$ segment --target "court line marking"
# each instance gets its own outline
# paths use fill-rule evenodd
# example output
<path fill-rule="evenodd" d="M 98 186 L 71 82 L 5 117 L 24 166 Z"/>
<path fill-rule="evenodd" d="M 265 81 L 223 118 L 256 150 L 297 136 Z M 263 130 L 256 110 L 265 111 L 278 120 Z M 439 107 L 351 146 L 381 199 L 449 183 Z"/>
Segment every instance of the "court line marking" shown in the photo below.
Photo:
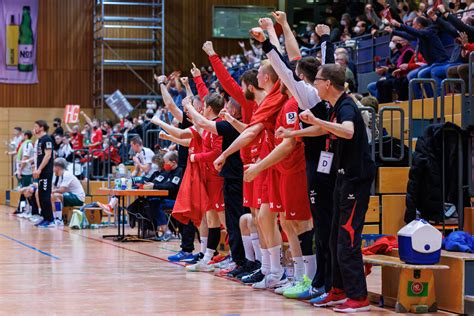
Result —
<path fill-rule="evenodd" d="M 30 245 L 23 242 L 14 238 L 0 233 L 0 236 L 4 238 L 8 239 L 17 243 L 32 250 L 36 251 L 44 255 L 52 258 L 56 260 L 60 260 L 60 258 L 42 250 Z"/>

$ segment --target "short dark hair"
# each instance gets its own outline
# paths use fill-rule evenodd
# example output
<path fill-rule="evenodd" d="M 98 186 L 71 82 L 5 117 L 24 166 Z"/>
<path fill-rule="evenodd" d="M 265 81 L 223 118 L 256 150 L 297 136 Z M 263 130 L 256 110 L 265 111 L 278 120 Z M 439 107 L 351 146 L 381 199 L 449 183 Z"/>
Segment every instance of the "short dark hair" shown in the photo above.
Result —
<path fill-rule="evenodd" d="M 31 139 L 32 137 L 32 132 L 30 130 L 26 130 L 24 133 L 24 135 L 26 135 L 28 139 Z"/>
<path fill-rule="evenodd" d="M 304 75 L 307 79 L 310 82 L 314 82 L 316 75 L 321 64 L 319 60 L 313 57 L 305 57 L 298 61 L 296 68 L 297 67 L 298 71 Z"/>
<path fill-rule="evenodd" d="M 241 106 L 234 98 L 230 98 L 228 102 L 232 108 L 233 107 L 236 110 L 239 115 L 241 115 Z"/>
<path fill-rule="evenodd" d="M 255 88 L 261 90 L 262 90 L 258 85 L 257 74 L 258 76 L 258 71 L 255 69 L 252 69 L 245 71 L 240 78 L 240 81 L 245 82 L 245 83 L 247 86 L 251 85 Z"/>
<path fill-rule="evenodd" d="M 14 127 L 14 129 L 20 132 L 22 132 L 22 128 L 20 127 Z"/>
<path fill-rule="evenodd" d="M 62 121 L 61 118 L 57 117 L 55 118 L 54 119 L 55 122 L 59 122 L 61 124 Z"/>
<path fill-rule="evenodd" d="M 143 145 L 143 142 L 140 136 L 136 135 L 138 136 L 134 136 L 130 141 L 130 143 L 131 143 L 141 146 Z"/>
<path fill-rule="evenodd" d="M 430 25 L 430 21 L 426 18 L 421 16 L 417 16 L 414 21 L 419 24 L 423 27 L 428 27 Z"/>
<path fill-rule="evenodd" d="M 162 157 L 168 159 L 169 161 L 176 162 L 177 164 L 178 160 L 178 155 L 176 151 L 170 151 L 168 152 Z"/>
<path fill-rule="evenodd" d="M 217 93 L 212 93 L 205 96 L 204 100 L 207 106 L 211 107 L 211 108 L 215 114 L 217 114 L 223 109 L 225 102 L 224 98 L 220 95 Z"/>
<path fill-rule="evenodd" d="M 337 64 L 326 64 L 321 66 L 321 74 L 322 78 L 329 80 L 334 87 L 335 88 L 340 91 L 344 91 L 345 79 L 345 69 L 341 66 Z"/>
<path fill-rule="evenodd" d="M 48 132 L 49 128 L 49 126 L 45 120 L 38 120 L 34 122 L 36 123 L 34 124 L 36 124 L 41 127 L 42 127 L 45 132 Z"/>

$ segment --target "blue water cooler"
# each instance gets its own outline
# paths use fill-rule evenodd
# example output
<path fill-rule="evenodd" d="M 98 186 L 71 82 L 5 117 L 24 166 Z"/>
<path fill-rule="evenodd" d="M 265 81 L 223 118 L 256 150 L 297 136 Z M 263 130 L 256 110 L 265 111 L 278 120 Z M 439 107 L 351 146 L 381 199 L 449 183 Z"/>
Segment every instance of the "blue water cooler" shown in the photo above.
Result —
<path fill-rule="evenodd" d="M 418 264 L 425 265 L 438 263 L 440 259 L 442 243 L 442 233 L 423 219 L 417 219 L 404 226 L 398 233 L 399 254 L 401 261 L 410 264 Z"/>

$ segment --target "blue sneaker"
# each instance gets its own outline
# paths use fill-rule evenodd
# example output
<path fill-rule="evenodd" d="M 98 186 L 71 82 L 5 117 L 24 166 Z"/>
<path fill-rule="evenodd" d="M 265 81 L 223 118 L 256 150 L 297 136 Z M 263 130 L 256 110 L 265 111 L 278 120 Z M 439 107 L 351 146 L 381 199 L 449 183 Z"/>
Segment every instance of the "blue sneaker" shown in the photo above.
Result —
<path fill-rule="evenodd" d="M 55 228 L 56 226 L 55 222 L 53 221 L 49 222 L 51 221 L 44 221 L 37 226 L 37 227 L 42 228 Z"/>
<path fill-rule="evenodd" d="M 182 259 L 182 261 L 188 264 L 194 264 L 200 261 L 204 256 L 205 255 L 200 252 L 193 255 L 190 258 Z"/>
<path fill-rule="evenodd" d="M 180 251 L 174 255 L 168 257 L 168 260 L 174 262 L 180 262 L 178 261 L 193 259 L 194 257 L 192 253 L 184 252 L 185 251 Z"/>
<path fill-rule="evenodd" d="M 329 295 L 329 293 L 325 293 L 317 297 L 310 300 L 309 303 L 314 305 L 315 304 L 319 304 L 324 301 L 326 300 L 326 299 Z"/>

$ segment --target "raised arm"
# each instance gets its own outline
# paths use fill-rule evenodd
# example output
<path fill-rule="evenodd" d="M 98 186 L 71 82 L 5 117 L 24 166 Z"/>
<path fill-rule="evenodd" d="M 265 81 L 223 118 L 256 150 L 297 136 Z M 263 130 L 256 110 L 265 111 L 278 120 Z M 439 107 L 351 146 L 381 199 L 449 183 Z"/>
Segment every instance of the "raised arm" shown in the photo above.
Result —
<path fill-rule="evenodd" d="M 65 123 L 65 126 L 68 133 L 72 133 L 73 131 L 68 124 L 69 123 Z"/>
<path fill-rule="evenodd" d="M 155 75 L 155 78 L 160 86 L 160 90 L 162 95 L 163 101 L 165 105 L 174 117 L 181 123 L 183 119 L 183 115 L 182 111 L 178 108 L 170 94 L 167 87 L 165 83 L 166 77 L 167 76 L 162 76 L 156 77 Z"/>
<path fill-rule="evenodd" d="M 168 140 L 172 142 L 180 145 L 185 147 L 189 147 L 190 145 L 191 139 L 187 138 L 188 139 L 183 139 L 177 138 L 162 131 L 162 132 L 159 133 L 159 138 L 164 140 Z"/>
<path fill-rule="evenodd" d="M 204 99 L 207 94 L 209 94 L 209 91 L 206 86 L 201 76 L 201 73 L 199 69 L 193 64 L 193 68 L 191 70 L 192 76 L 193 74 L 193 79 L 196 85 L 197 91 L 198 89 L 198 94 L 200 98 L 202 103 L 204 104 Z"/>
<path fill-rule="evenodd" d="M 273 22 L 270 18 L 260 18 L 259 23 L 262 28 L 262 29 L 266 30 L 269 36 L 269 39 L 271 43 L 275 46 L 278 51 L 282 54 L 283 52 L 282 48 L 281 48 L 279 40 L 274 27 Z"/>
<path fill-rule="evenodd" d="M 301 54 L 300 52 L 298 43 L 295 37 L 287 20 L 286 13 L 282 11 L 271 12 L 275 19 L 282 27 L 285 40 L 285 45 L 289 60 L 293 61 L 301 58 Z M 277 47 L 280 45 L 276 46 Z"/>
<path fill-rule="evenodd" d="M 233 117 L 224 109 L 222 109 L 219 115 L 223 120 L 225 120 L 235 128 L 240 134 L 247 128 L 248 124 L 246 124 L 238 120 Z"/>
<path fill-rule="evenodd" d="M 391 22 L 392 26 L 394 26 L 403 32 L 405 32 L 417 38 L 420 38 L 425 37 L 428 35 L 430 31 L 426 30 L 418 30 L 414 28 L 401 23 L 395 20 L 392 20 Z"/>
<path fill-rule="evenodd" d="M 191 89 L 189 82 L 189 78 L 187 77 L 180 77 L 181 83 L 182 83 L 186 90 L 186 95 L 187 97 L 191 97 L 194 96 L 194 95 Z"/>
<path fill-rule="evenodd" d="M 321 41 L 322 64 L 334 64 L 335 62 L 335 48 L 334 44 L 330 41 L 330 30 L 329 26 L 322 24 L 320 24 L 315 27 L 315 31 L 318 36 L 320 37 Z"/>
<path fill-rule="evenodd" d="M 187 113 L 195 125 L 199 126 L 203 129 L 208 131 L 216 135 L 218 134 L 215 121 L 209 120 L 207 119 L 199 113 L 196 110 L 189 102 L 185 102 L 187 103 L 183 103 L 183 105 L 186 109 Z"/>
<path fill-rule="evenodd" d="M 80 113 L 84 118 L 87 124 L 89 124 L 92 128 L 92 121 L 84 111 L 80 111 Z"/>
<path fill-rule="evenodd" d="M 159 126 L 161 128 L 171 135 L 177 138 L 184 139 L 188 138 L 192 138 L 193 136 L 192 132 L 188 129 L 180 129 L 164 122 L 158 117 L 154 116 L 151 120 L 152 123 Z"/>

